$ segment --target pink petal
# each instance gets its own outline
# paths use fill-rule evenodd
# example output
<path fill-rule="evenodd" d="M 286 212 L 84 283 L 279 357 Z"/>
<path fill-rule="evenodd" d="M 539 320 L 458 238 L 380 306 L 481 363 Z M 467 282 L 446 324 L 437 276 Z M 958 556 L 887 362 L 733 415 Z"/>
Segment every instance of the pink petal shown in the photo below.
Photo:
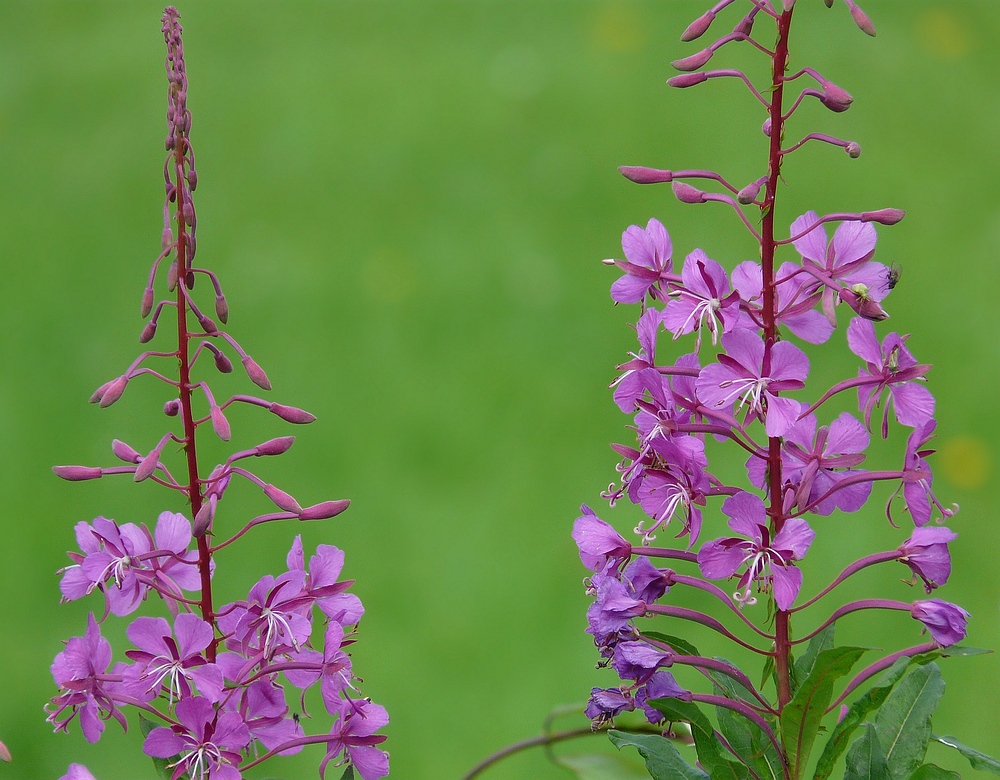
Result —
<path fill-rule="evenodd" d="M 775 600 L 779 609 L 785 611 L 791 607 L 797 596 L 802 584 L 802 572 L 794 566 L 783 567 L 775 565 L 772 569 L 772 583 Z"/>
<path fill-rule="evenodd" d="M 853 317 L 847 329 L 847 341 L 852 352 L 867 362 L 881 367 L 883 360 L 881 347 L 875 333 L 874 323 L 861 317 Z"/>
<path fill-rule="evenodd" d="M 924 385 L 913 382 L 908 382 L 903 384 L 891 385 L 889 389 L 893 399 L 896 417 L 899 423 L 905 426 L 916 428 L 924 424 L 933 417 L 935 406 L 935 398 Z"/>
<path fill-rule="evenodd" d="M 731 577 L 741 566 L 746 554 L 740 546 L 726 547 L 721 544 L 722 539 L 717 539 L 703 545 L 698 554 L 698 563 L 703 576 L 709 579 L 725 579 Z"/>
<path fill-rule="evenodd" d="M 187 550 L 192 538 L 191 523 L 181 514 L 176 514 L 168 512 L 164 512 L 159 515 L 154 532 L 154 538 L 157 549 L 168 550 L 179 553 Z"/>
<path fill-rule="evenodd" d="M 870 438 L 864 426 L 849 413 L 843 412 L 830 425 L 830 431 L 825 449 L 828 454 L 845 454 L 862 453 L 869 447 Z"/>
<path fill-rule="evenodd" d="M 874 250 L 877 238 L 876 231 L 872 223 L 864 223 L 857 221 L 849 221 L 843 223 L 836 229 L 833 240 L 833 244 L 835 256 L 834 266 L 839 267 L 860 259 Z"/>
<path fill-rule="evenodd" d="M 777 437 L 784 436 L 794 425 L 801 409 L 800 403 L 792 398 L 780 397 L 768 394 L 768 404 L 765 428 L 768 437 Z"/>
<path fill-rule="evenodd" d="M 733 286 L 739 293 L 742 299 L 749 302 L 762 296 L 763 288 L 762 270 L 760 265 L 752 261 L 744 261 L 736 266 L 732 272 L 731 279 Z"/>
<path fill-rule="evenodd" d="M 793 241 L 793 245 L 802 256 L 816 262 L 824 267 L 827 244 L 827 239 L 824 225 L 818 225 L 804 236 Z M 812 211 L 808 211 L 793 222 L 790 231 L 790 236 L 795 236 L 819 221 L 818 215 Z"/>

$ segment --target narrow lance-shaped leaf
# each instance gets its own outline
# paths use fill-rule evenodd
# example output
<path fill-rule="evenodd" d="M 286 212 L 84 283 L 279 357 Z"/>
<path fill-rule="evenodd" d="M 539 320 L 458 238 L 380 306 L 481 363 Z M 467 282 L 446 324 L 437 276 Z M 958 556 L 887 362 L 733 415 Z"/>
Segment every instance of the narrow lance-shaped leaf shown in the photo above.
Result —
<path fill-rule="evenodd" d="M 832 624 L 811 639 L 806 651 L 791 667 L 791 683 L 793 696 L 812 671 L 819 653 L 834 648 L 834 635 L 836 623 Z"/>
<path fill-rule="evenodd" d="M 961 780 L 961 775 L 956 772 L 944 769 L 934 764 L 923 764 L 910 776 L 909 780 Z"/>
<path fill-rule="evenodd" d="M 866 723 L 864 727 L 864 733 L 851 747 L 847 756 L 847 763 L 844 780 L 890 780 L 889 770 L 883 750 L 879 742 L 874 724 Z"/>
<path fill-rule="evenodd" d="M 948 736 L 940 736 L 932 735 L 932 739 L 940 743 L 958 750 L 969 762 L 973 769 L 990 772 L 996 775 L 1000 775 L 1000 761 L 988 755 L 967 746 L 959 742 L 955 738 Z"/>
<path fill-rule="evenodd" d="M 754 723 L 733 710 L 723 707 L 716 707 L 716 714 L 719 724 L 719 730 L 733 749 L 754 772 L 763 780 L 779 780 L 783 775 L 780 757 L 767 735 Z M 754 697 L 745 687 L 735 680 L 717 671 L 712 671 L 708 673 L 715 684 L 716 694 L 735 700 L 751 701 Z M 715 659 L 726 663 L 730 663 L 721 657 Z"/>
<path fill-rule="evenodd" d="M 662 736 L 634 734 L 613 730 L 608 732 L 610 740 L 619 750 L 625 746 L 634 746 L 645 761 L 648 772 L 654 780 L 709 780 L 709 776 L 703 771 L 687 763 L 670 740 Z"/>
<path fill-rule="evenodd" d="M 884 748 L 890 775 L 895 780 L 905 780 L 923 761 L 931 735 L 931 715 L 936 708 L 944 692 L 945 685 L 938 667 L 934 662 L 914 669 L 904 678 L 889 696 L 876 717 L 875 726 L 879 741 Z"/>
<path fill-rule="evenodd" d="M 671 698 L 663 698 L 647 702 L 673 721 L 685 721 L 689 723 L 694 740 L 699 762 L 713 780 L 744 780 L 749 776 L 745 765 L 729 759 L 725 754 L 713 727 L 705 714 L 693 703 Z"/>

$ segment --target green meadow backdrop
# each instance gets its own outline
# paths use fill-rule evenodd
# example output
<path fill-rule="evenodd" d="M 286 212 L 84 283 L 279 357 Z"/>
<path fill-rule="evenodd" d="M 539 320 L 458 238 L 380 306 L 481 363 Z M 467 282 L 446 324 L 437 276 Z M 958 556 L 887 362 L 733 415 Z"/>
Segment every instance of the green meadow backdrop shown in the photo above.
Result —
<path fill-rule="evenodd" d="M 266 477 L 308 502 L 350 496 L 351 511 L 325 524 L 272 526 L 219 555 L 216 585 L 224 601 L 241 597 L 262 574 L 281 571 L 293 534 L 346 549 L 346 571 L 367 609 L 352 656 L 366 695 L 388 707 L 393 776 L 410 780 L 454 778 L 506 743 L 536 734 L 555 706 L 584 702 L 592 685 L 612 685 L 585 630 L 584 573 L 569 533 L 582 501 L 627 532 L 635 513 L 603 507 L 598 493 L 615 477 L 610 442 L 629 435 L 606 387 L 632 343 L 636 308 L 613 307 L 607 291 L 616 274 L 599 260 L 620 255 L 620 232 L 657 216 L 673 236 L 676 262 L 698 245 L 730 268 L 755 251 L 725 208 L 681 206 L 664 187 L 637 187 L 616 174 L 618 164 L 716 168 L 740 183 L 764 173 L 763 115 L 735 83 L 714 82 L 687 92 L 666 88 L 670 61 L 701 47 L 678 43 L 679 32 L 708 4 L 676 0 L 330 0 L 326 2 L 192 1 L 182 5 L 198 172 L 199 260 L 220 273 L 230 301 L 230 330 L 270 373 L 274 398 L 317 414 L 288 455 L 260 467 Z M 0 497 L 0 588 L 0 737 L 15 755 L 0 779 L 53 780 L 79 760 L 101 780 L 154 778 L 135 727 L 124 737 L 112 722 L 101 745 L 88 746 L 74 722 L 69 735 L 52 735 L 41 707 L 54 690 L 48 666 L 64 638 L 81 634 L 97 599 L 60 606 L 57 576 L 77 522 L 98 516 L 151 524 L 160 511 L 184 507 L 159 487 L 112 478 L 73 486 L 52 476 L 53 463 L 110 464 L 112 437 L 147 451 L 166 428 L 160 388 L 138 382 L 108 411 L 86 404 L 92 389 L 122 371 L 138 350 L 140 294 L 160 237 L 165 96 L 160 11 L 153 1 L 4 0 L 0 5 Z M 891 321 L 921 361 L 930 362 L 939 423 L 936 488 L 943 500 L 960 502 L 953 580 L 937 594 L 972 611 L 969 644 L 1000 648 L 997 491 L 1000 367 L 1000 7 L 993 1 L 870 0 L 866 7 L 880 32 L 874 41 L 855 29 L 844 5 L 799 0 L 792 45 L 795 63 L 812 65 L 855 95 L 852 110 L 838 117 L 812 104 L 799 113 L 796 129 L 829 131 L 862 144 L 861 159 L 814 144 L 787 162 L 779 223 L 805 212 L 902 207 L 909 216 L 895 228 L 879 228 L 878 260 L 902 264 L 902 280 L 887 302 Z M 988 656 L 943 662 L 948 691 L 934 729 L 1000 754 L 1000 658 Z M 812 591 L 859 553 L 895 547 L 908 533 L 889 526 L 882 510 L 889 491 L 881 488 L 860 515 L 816 519 L 817 541 L 804 568 Z M 842 621 L 841 642 L 894 649 L 918 641 L 917 625 L 905 616 Z M 898 566 L 859 575 L 844 593 L 917 597 Z M 857 372 L 840 330 L 829 345 L 810 352 L 816 382 Z M 253 410 L 231 414 L 237 447 L 289 432 L 276 418 Z M 494 778 L 568 778 L 539 752 L 494 769 Z M 312 778 L 322 753 L 318 746 L 250 777 Z M 260 493 L 232 491 L 228 518 L 264 509 Z M 898 463 L 906 435 L 895 434 L 871 456 Z M 735 67 L 755 58 L 734 46 L 712 62 Z M 715 449 L 713 466 L 735 478 L 743 466 Z M 121 658 L 124 620 L 106 627 Z M 944 749 L 932 748 L 932 761 L 961 768 Z M 722 527 L 717 513 L 706 521 L 705 539 Z M 604 738 L 556 752 L 592 749 Z M 692 630 L 704 650 L 714 641 Z M 206 462 L 225 451 L 209 445 Z"/>

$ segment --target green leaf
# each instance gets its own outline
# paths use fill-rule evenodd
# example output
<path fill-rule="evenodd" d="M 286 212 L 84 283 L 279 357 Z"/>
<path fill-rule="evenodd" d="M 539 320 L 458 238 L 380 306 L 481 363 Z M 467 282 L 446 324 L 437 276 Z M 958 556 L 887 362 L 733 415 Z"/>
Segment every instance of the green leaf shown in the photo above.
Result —
<path fill-rule="evenodd" d="M 646 780 L 648 773 L 635 768 L 618 756 L 580 754 L 563 756 L 556 759 L 557 763 L 570 769 L 581 780 Z"/>
<path fill-rule="evenodd" d="M 683 639 L 653 631 L 643 631 L 641 635 L 665 643 L 671 647 L 680 654 L 697 656 L 701 655 L 696 647 L 692 644 Z"/>
<path fill-rule="evenodd" d="M 701 770 L 689 764 L 683 759 L 671 740 L 661 736 L 633 734 L 612 730 L 608 732 L 610 740 L 619 750 L 624 746 L 634 746 L 645 761 L 648 772 L 654 780 L 709 780 L 709 776 Z"/>
<path fill-rule="evenodd" d="M 948 657 L 967 657 L 993 653 L 994 651 L 990 649 L 977 648 L 968 646 L 955 645 L 949 647 L 943 648 L 939 651 L 941 656 Z"/>
<path fill-rule="evenodd" d="M 686 702 L 673 698 L 649 700 L 648 704 L 663 713 L 672 721 L 685 721 L 689 723 L 694 740 L 699 762 L 713 780 L 744 780 L 749 776 L 746 767 L 742 764 L 732 760 L 726 755 L 711 723 L 705 714 L 692 702 Z"/>
<path fill-rule="evenodd" d="M 814 668 L 817 657 L 820 652 L 834 648 L 834 633 L 836 624 L 833 623 L 810 640 L 806 651 L 791 667 L 791 687 L 793 697 L 801 685 L 808 677 Z"/>
<path fill-rule="evenodd" d="M 775 661 L 773 656 L 768 656 L 767 660 L 766 660 L 762 670 L 760 689 L 762 690 L 771 676 L 775 673 Z"/>
<path fill-rule="evenodd" d="M 938 667 L 934 662 L 915 668 L 901 681 L 879 710 L 875 723 L 879 741 L 884 748 L 891 777 L 895 780 L 905 780 L 923 761 L 931 735 L 931 715 L 936 708 L 944 691 L 945 685 Z"/>
<path fill-rule="evenodd" d="M 967 746 L 959 742 L 955 738 L 948 736 L 940 736 L 932 735 L 933 740 L 958 750 L 969 762 L 973 769 L 990 772 L 1000 776 L 1000 761 L 988 755 Z"/>
<path fill-rule="evenodd" d="M 864 726 L 865 732 L 851 747 L 847 755 L 847 763 L 844 780 L 889 780 L 890 776 L 886 758 L 878 739 L 876 730 L 874 725 L 867 722 Z"/>
<path fill-rule="evenodd" d="M 716 714 L 720 731 L 733 749 L 743 760 L 763 780 L 778 780 L 783 774 L 778 753 L 768 736 L 753 722 L 734 711 L 724 707 L 716 707 Z M 735 700 L 753 701 L 754 697 L 741 683 L 717 671 L 710 671 L 709 675 L 713 680 L 717 694 Z M 714 659 L 729 664 L 725 658 Z"/>
<path fill-rule="evenodd" d="M 341 777 L 340 780 L 354 780 L 355 778 L 354 768 L 353 765 L 348 765 Z"/>
<path fill-rule="evenodd" d="M 168 766 L 179 758 L 179 755 L 169 758 L 151 758 L 155 769 L 160 778 L 164 780 L 170 780 L 173 770 Z M 139 721 L 140 729 L 144 737 L 148 737 L 150 733 L 161 725 L 139 714 Z M 187 777 L 186 774 L 181 777 Z"/>
<path fill-rule="evenodd" d="M 783 710 L 780 717 L 782 740 L 792 771 L 792 780 L 797 780 L 802 776 L 822 720 L 833 696 L 833 686 L 836 680 L 847 674 L 866 650 L 865 648 L 849 647 L 837 647 L 819 652 L 812 666 L 812 671 L 802 683 L 797 693 Z"/>
<path fill-rule="evenodd" d="M 923 764 L 910 776 L 909 780 L 961 780 L 961 775 L 956 772 L 944 769 L 934 764 Z"/>

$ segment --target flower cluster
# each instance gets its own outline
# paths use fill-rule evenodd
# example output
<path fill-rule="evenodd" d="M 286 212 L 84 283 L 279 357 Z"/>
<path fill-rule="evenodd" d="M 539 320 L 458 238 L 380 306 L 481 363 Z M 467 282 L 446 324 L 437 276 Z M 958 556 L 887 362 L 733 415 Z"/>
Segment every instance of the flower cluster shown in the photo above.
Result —
<path fill-rule="evenodd" d="M 241 600 L 218 607 L 211 596 L 217 555 L 259 524 L 285 520 L 310 521 L 335 517 L 348 508 L 348 500 L 326 501 L 303 507 L 292 495 L 260 478 L 247 464 L 248 459 L 282 455 L 295 441 L 287 435 L 235 452 L 205 476 L 199 465 L 196 434 L 207 430 L 226 443 L 233 435 L 224 411 L 235 402 L 263 407 L 288 423 L 305 424 L 316 418 L 304 410 L 243 394 L 218 403 L 207 382 L 192 377 L 197 358 L 210 354 L 215 371 L 233 372 L 229 351 L 239 358 L 249 379 L 263 390 L 271 390 L 266 374 L 233 337 L 200 309 L 192 293 L 199 275 L 213 285 L 215 315 L 224 326 L 230 312 L 217 275 L 193 263 L 196 252 L 194 194 L 197 183 L 179 13 L 167 7 L 162 21 L 167 50 L 168 98 L 163 249 L 153 264 L 140 307 L 146 322 L 139 342 L 151 342 L 163 311 L 175 311 L 177 340 L 172 350 L 143 352 L 122 375 L 100 386 L 91 400 L 104 408 L 116 403 L 132 380 L 145 375 L 172 388 L 163 412 L 179 421 L 180 432 L 166 432 L 146 455 L 117 439 L 111 448 L 125 467 L 59 466 L 54 471 L 72 482 L 128 473 L 135 482 L 153 481 L 172 490 L 189 504 L 190 514 L 164 511 L 153 527 L 99 517 L 76 525 L 77 552 L 68 553 L 72 563 L 61 571 L 60 589 L 65 602 L 101 593 L 100 619 L 90 614 L 85 636 L 70 638 L 50 668 L 60 692 L 48 704 L 48 720 L 61 732 L 77 717 L 86 740 L 97 743 L 111 717 L 127 728 L 126 706 L 138 709 L 145 737 L 142 749 L 147 756 L 165 760 L 173 778 L 239 780 L 245 771 L 274 756 L 295 753 L 312 743 L 326 746 L 319 767 L 321 777 L 329 764 L 349 764 L 365 780 L 376 780 L 388 774 L 388 755 L 379 747 L 386 737 L 375 733 L 389 722 L 385 709 L 360 695 L 348 650 L 365 609 L 341 577 L 345 554 L 335 546 L 321 544 L 307 562 L 300 535 L 296 536 L 286 560 L 287 572 L 261 578 Z M 218 510 L 234 476 L 260 488 L 272 508 L 220 536 L 229 519 Z M 170 617 L 135 617 L 125 631 L 131 646 L 117 663 L 99 625 L 107 615 L 129 616 L 158 596 Z M 307 695 L 318 698 L 333 724 L 327 731 L 308 735 L 303 728 Z M 161 456 L 172 442 L 184 451 L 183 477 L 176 477 Z M 162 359 L 180 366 L 176 380 L 149 365 Z M 93 780 L 84 766 L 71 765 L 68 780 Z M 156 283 L 163 275 L 171 297 L 156 301 Z M 197 395 L 204 397 L 206 413 L 195 412 Z M 291 707 L 286 697 L 286 686 L 294 690 Z"/>

